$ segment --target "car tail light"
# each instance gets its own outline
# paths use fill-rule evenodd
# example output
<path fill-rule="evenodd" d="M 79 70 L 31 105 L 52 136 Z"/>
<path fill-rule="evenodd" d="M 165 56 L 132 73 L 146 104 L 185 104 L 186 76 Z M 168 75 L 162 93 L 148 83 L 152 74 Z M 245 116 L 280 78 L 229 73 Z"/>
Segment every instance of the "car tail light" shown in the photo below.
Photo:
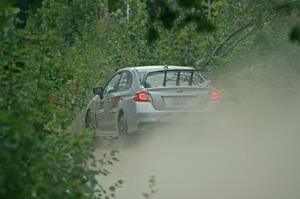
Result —
<path fill-rule="evenodd" d="M 140 91 L 136 93 L 135 94 L 134 100 L 137 102 L 149 102 L 151 101 L 151 97 L 150 93 L 149 93 L 145 91 Z"/>
<path fill-rule="evenodd" d="M 220 99 L 220 95 L 218 91 L 216 90 L 212 90 L 210 93 L 209 99 L 213 101 L 219 100 Z"/>

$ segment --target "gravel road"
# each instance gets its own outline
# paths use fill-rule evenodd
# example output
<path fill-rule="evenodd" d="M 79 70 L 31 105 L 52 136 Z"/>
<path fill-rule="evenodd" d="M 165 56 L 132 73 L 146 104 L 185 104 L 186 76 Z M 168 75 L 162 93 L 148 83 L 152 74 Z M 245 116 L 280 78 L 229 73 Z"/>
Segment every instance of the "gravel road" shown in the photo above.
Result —
<path fill-rule="evenodd" d="M 141 133 L 125 137 L 112 141 L 104 141 L 98 137 L 96 153 L 98 157 L 103 153 L 115 148 L 120 150 L 120 162 L 116 163 L 111 169 L 112 174 L 105 178 L 99 177 L 101 183 L 107 185 L 119 179 L 125 180 L 124 186 L 117 191 L 117 198 L 124 199 L 133 199 L 144 198 L 141 193 L 149 192 L 148 180 L 152 175 L 156 177 L 158 191 L 153 198 L 158 199 L 240 199 L 300 199 L 300 130 L 299 117 L 291 114 L 287 115 L 270 114 L 246 113 L 235 113 L 233 114 L 225 114 L 218 120 L 213 121 L 209 124 L 179 124 L 160 127 Z"/>

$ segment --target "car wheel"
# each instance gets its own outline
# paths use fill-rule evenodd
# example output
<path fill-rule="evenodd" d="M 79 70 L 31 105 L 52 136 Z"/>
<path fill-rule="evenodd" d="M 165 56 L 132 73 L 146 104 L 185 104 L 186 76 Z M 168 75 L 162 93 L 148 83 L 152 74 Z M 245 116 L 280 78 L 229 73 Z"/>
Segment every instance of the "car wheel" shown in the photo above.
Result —
<path fill-rule="evenodd" d="M 126 121 L 124 115 L 122 114 L 119 119 L 118 124 L 118 129 L 119 135 L 124 135 L 128 134 L 128 129 Z"/>
<path fill-rule="evenodd" d="M 88 110 L 85 117 L 85 128 L 95 128 L 95 117 L 92 112 L 91 110 Z"/>

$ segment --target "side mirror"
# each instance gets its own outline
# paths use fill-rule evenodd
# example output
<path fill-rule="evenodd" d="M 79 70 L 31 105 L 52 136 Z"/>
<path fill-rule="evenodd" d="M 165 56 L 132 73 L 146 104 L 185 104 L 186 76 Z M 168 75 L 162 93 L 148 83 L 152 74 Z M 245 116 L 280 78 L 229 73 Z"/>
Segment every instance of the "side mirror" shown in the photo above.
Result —
<path fill-rule="evenodd" d="M 99 95 L 101 98 L 103 93 L 103 88 L 101 87 L 96 87 L 94 88 L 93 89 L 93 94 L 95 95 Z"/>

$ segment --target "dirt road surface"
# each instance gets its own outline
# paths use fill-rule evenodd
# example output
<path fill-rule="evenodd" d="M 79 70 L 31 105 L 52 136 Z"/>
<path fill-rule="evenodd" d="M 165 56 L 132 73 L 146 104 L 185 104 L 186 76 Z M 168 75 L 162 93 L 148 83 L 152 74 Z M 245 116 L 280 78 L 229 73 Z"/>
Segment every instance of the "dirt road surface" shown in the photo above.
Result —
<path fill-rule="evenodd" d="M 226 114 L 208 124 L 177 124 L 157 128 L 141 133 L 125 137 L 112 141 L 104 141 L 98 137 L 96 155 L 99 156 L 103 153 L 116 148 L 120 150 L 120 161 L 111 168 L 111 174 L 107 177 L 99 177 L 99 181 L 106 186 L 120 179 L 125 180 L 123 187 L 117 191 L 117 198 L 124 199 L 133 199 L 144 198 L 141 193 L 149 191 L 147 180 L 154 174 L 159 192 L 152 198 L 159 199 L 253 199 L 300 199 L 300 127 L 299 118 L 294 115 L 283 115 L 271 114 L 267 115 L 261 114 L 235 114 Z"/>

